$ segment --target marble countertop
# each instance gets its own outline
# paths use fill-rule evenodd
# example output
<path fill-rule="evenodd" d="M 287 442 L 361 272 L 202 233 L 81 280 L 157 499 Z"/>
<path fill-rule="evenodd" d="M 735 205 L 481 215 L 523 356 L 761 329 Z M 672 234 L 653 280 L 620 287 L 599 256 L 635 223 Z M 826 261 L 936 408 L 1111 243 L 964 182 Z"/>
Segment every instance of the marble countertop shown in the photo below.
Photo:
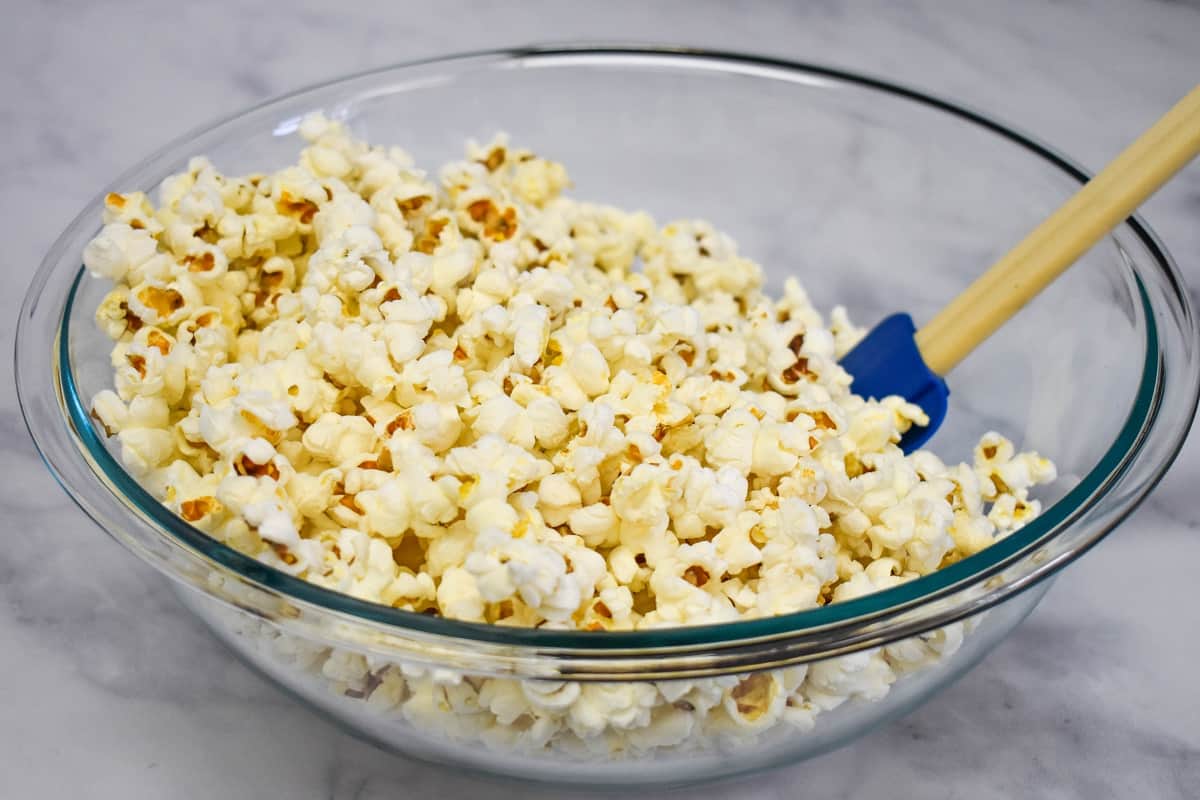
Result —
<path fill-rule="evenodd" d="M 19 299 L 42 254 L 82 204 L 118 172 L 186 129 L 274 94 L 339 74 L 440 53 L 537 41 L 614 40 L 678 42 L 757 51 L 884 75 L 973 104 L 1036 134 L 1092 167 L 1101 164 L 1200 78 L 1200 7 L 1189 1 L 1065 0 L 1051 2 L 740 3 L 326 3 L 298 0 L 283 10 L 246 0 L 186 4 L 169 14 L 160 2 L 24 4 L 0 30 L 0 119 L 2 123 L 0 222 L 3 246 L 0 339 L 10 349 Z M 9 378 L 0 375 L 0 507 L 4 520 L 0 575 L 0 797 L 228 798 L 563 797 L 565 792 L 473 778 L 383 754 L 313 715 L 240 665 L 173 600 L 162 580 L 85 520 L 45 472 L 25 433 Z M 1036 612 L 976 670 L 918 710 L 838 752 L 754 779 L 686 790 L 690 798 L 805 797 L 1038 798 L 1191 798 L 1200 790 L 1200 705 L 1194 664 L 1200 656 L 1200 586 L 1192 566 L 1200 562 L 1200 434 L 1196 432 L 1158 491 L 1115 534 L 1064 574 Z M 1200 166 L 1195 164 L 1147 205 L 1144 216 L 1171 248 L 1193 286 L 1200 285 Z"/>

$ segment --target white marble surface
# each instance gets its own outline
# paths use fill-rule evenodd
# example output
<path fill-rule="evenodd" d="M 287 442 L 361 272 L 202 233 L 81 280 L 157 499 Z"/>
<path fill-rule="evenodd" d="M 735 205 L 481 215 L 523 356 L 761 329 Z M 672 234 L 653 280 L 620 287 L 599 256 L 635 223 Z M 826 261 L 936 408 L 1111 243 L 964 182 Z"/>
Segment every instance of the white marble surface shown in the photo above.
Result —
<path fill-rule="evenodd" d="M 341 73 L 444 52 L 545 40 L 671 41 L 759 51 L 882 74 L 972 103 L 1037 134 L 1092 166 L 1100 164 L 1200 77 L 1200 7 L 1192 2 L 843 3 L 528 3 L 522 4 L 293 2 L 276 8 L 246 0 L 186 4 L 171 14 L 162 2 L 110 3 L 60 0 L 9 6 L 0 30 L 0 177 L 4 321 L 14 319 L 23 289 L 46 248 L 88 197 L 124 167 L 183 130 L 273 94 Z M 0 564 L 0 797 L 209 798 L 562 797 L 563 792 L 471 778 L 386 755 L 318 719 L 236 663 L 169 595 L 161 580 L 83 519 L 43 470 L 25 434 L 9 381 L 0 376 L 0 508 L 4 519 Z M 1200 588 L 1193 565 L 1200 562 L 1199 443 L 1197 433 L 1152 499 L 1116 533 L 1064 575 L 1034 615 L 978 669 L 914 713 L 833 754 L 761 777 L 685 792 L 688 797 L 1191 798 L 1200 794 L 1200 695 L 1194 664 L 1200 656 Z M 1144 215 L 1163 237 L 1194 285 L 1200 284 L 1200 167 L 1195 165 L 1149 204 Z M 2 322 L 0 337 L 11 348 L 12 323 Z"/>

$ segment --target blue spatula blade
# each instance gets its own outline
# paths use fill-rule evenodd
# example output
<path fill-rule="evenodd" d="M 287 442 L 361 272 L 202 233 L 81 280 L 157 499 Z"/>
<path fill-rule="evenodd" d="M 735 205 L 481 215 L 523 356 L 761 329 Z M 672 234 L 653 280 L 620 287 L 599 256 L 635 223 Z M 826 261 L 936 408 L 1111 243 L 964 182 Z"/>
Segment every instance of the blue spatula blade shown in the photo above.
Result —
<path fill-rule="evenodd" d="M 864 397 L 880 399 L 892 395 L 897 395 L 922 408 L 929 418 L 928 426 L 914 426 L 901 438 L 900 445 L 906 454 L 920 448 L 940 426 L 947 413 L 949 390 L 944 380 L 930 370 L 923 360 L 914 338 L 916 328 L 909 314 L 899 313 L 885 318 L 860 342 L 840 360 L 840 364 L 853 378 L 852 391 Z"/>

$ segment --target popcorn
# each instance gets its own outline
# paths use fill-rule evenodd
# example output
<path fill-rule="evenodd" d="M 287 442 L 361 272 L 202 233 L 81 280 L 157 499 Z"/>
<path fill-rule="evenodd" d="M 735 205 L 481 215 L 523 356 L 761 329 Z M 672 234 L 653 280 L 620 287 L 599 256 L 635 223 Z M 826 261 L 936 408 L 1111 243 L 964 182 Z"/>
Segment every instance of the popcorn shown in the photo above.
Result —
<path fill-rule="evenodd" d="M 542 356 L 547 344 L 550 330 L 549 325 L 549 309 L 539 304 L 521 305 L 512 315 L 512 323 L 513 353 L 517 363 L 525 368 L 532 367 Z"/>
<path fill-rule="evenodd" d="M 378 444 L 378 438 L 369 421 L 360 416 L 345 416 L 332 412 L 325 412 L 304 431 L 302 441 L 307 450 L 313 455 L 334 464 L 343 464 L 359 456 L 373 454 Z"/>
<path fill-rule="evenodd" d="M 121 457 L 123 462 L 136 477 L 144 477 L 153 469 L 165 464 L 174 452 L 174 439 L 169 430 L 159 428 L 124 427 L 117 435 L 121 445 Z"/>
<path fill-rule="evenodd" d="M 443 614 L 449 617 L 469 621 L 484 621 L 484 601 L 474 575 L 463 567 L 452 567 L 441 574 L 437 592 L 437 603 Z"/>
<path fill-rule="evenodd" d="M 93 276 L 110 280 L 117 283 L 125 281 L 129 273 L 135 272 L 158 253 L 158 243 L 148 231 L 135 229 L 124 223 L 110 223 L 84 247 L 83 264 Z"/>
<path fill-rule="evenodd" d="M 92 407 L 92 417 L 100 423 L 107 435 L 111 436 L 119 432 L 127 423 L 129 416 L 127 408 L 121 399 L 112 390 L 103 390 L 94 397 Z"/>
<path fill-rule="evenodd" d="M 743 678 L 734 689 L 723 697 L 723 706 L 730 719 L 740 727 L 752 729 L 764 729 L 773 725 L 782 713 L 787 700 L 788 691 L 779 674 L 769 673 L 755 673 Z"/>
<path fill-rule="evenodd" d="M 812 703 L 825 710 L 830 710 L 853 698 L 861 698 L 869 700 L 882 698 L 897 677 L 879 650 L 866 650 L 837 658 L 811 664 L 806 679 L 807 695 Z"/>
<path fill-rule="evenodd" d="M 864 400 L 836 361 L 864 335 L 838 306 L 825 320 L 794 279 L 776 301 L 762 293 L 763 271 L 706 221 L 684 220 L 657 227 L 649 215 L 571 200 L 565 168 L 496 137 L 429 179 L 402 150 L 358 142 L 338 123 L 314 114 L 299 125 L 308 143 L 295 165 L 270 175 L 226 177 L 202 157 L 160 186 L 157 209 L 140 192 L 107 196 L 102 229 L 82 253 L 86 269 L 114 285 L 95 311 L 99 328 L 112 339 L 113 387 L 95 395 L 92 417 L 118 443 L 126 467 L 181 518 L 269 565 L 364 601 L 471 622 L 586 630 L 641 630 L 786 614 L 891 588 L 976 553 L 1034 518 L 1042 508 L 1030 490 L 1057 478 L 1053 464 L 991 432 L 982 437 L 969 464 L 947 465 L 928 451 L 905 456 L 897 442 L 926 415 L 900 397 Z M 319 673 L 339 693 L 448 736 L 503 746 L 609 756 L 685 746 L 707 736 L 751 737 L 781 724 L 808 730 L 822 713 L 852 699 L 879 699 L 899 676 L 945 659 L 958 648 L 967 626 L 955 625 L 910 640 L 793 669 L 668 684 L 524 682 L 429 671 L 339 651 L 295 648 L 279 637 L 274 652 Z"/>

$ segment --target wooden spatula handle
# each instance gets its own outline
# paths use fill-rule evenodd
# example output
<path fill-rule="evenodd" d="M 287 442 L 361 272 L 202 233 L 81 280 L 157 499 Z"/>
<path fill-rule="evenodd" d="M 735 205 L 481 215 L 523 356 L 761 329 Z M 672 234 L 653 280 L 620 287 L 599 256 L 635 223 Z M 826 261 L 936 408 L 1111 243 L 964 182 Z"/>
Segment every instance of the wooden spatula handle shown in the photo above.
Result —
<path fill-rule="evenodd" d="M 918 331 L 915 338 L 926 364 L 937 374 L 944 375 L 1113 228 L 1117 226 L 1164 183 L 1200 152 L 1200 84 L 1088 183 Z"/>

